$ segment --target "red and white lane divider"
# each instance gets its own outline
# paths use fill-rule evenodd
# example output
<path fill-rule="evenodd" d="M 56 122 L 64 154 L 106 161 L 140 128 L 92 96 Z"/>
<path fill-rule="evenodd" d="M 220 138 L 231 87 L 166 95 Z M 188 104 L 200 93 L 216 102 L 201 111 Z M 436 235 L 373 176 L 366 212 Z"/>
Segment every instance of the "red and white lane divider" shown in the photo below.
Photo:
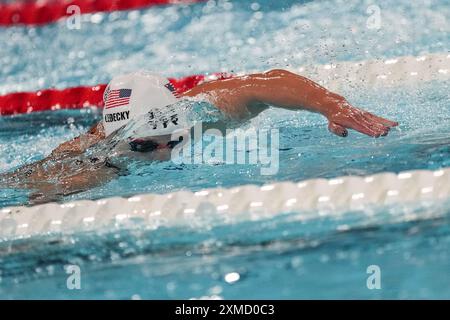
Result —
<path fill-rule="evenodd" d="M 135 9 L 139 9 L 156 5 L 185 4 L 200 2 L 204 0 L 45 0 L 41 1 L 38 0 L 34 1 L 21 1 L 9 3 L 0 3 L 0 26 L 25 25 L 43 25 L 55 22 L 60 19 L 71 15 L 73 11 L 67 10 L 73 6 L 78 6 L 80 14 L 84 14 L 100 12 L 109 12 Z"/>
<path fill-rule="evenodd" d="M 450 81 L 450 53 L 435 53 L 422 56 L 405 56 L 383 60 L 351 61 L 325 65 L 316 65 L 294 68 L 290 70 L 303 75 L 316 81 L 327 88 L 336 92 L 341 93 L 349 88 L 367 88 L 372 89 L 378 87 L 384 88 L 393 86 L 420 85 L 430 81 Z M 11 93 L 0 97 L 0 115 L 9 115 L 49 110 L 68 109 L 77 109 L 87 107 L 103 107 L 103 92 L 105 88 L 104 84 L 93 86 L 85 86 L 63 89 L 47 89 L 34 92 L 25 92 Z M 177 79 L 173 78 L 170 79 L 178 94 L 185 92 L 202 82 L 214 79 L 225 79 L 233 75 L 225 73 L 218 73 L 210 75 L 193 75 Z"/>
<path fill-rule="evenodd" d="M 7 94 L 0 97 L 0 115 L 10 115 L 28 113 L 41 111 L 65 109 L 78 109 L 86 107 L 103 107 L 103 93 L 107 84 L 101 84 L 93 86 L 82 86 L 63 89 L 47 89 L 34 92 L 19 92 Z M 210 75 L 193 75 L 181 78 L 169 78 L 177 93 L 180 94 L 194 87 L 204 81 L 229 78 L 231 75 L 223 73 L 217 73 Z"/>

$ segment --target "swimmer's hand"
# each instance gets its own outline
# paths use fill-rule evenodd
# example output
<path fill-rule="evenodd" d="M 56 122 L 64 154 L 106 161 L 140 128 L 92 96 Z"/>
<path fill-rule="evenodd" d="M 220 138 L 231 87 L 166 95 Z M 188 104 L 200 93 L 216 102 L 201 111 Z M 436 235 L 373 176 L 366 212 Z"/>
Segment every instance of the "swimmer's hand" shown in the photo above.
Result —
<path fill-rule="evenodd" d="M 375 115 L 352 106 L 345 100 L 336 101 L 335 105 L 326 112 L 324 114 L 327 118 L 329 122 L 328 127 L 329 131 L 339 136 L 344 137 L 348 135 L 347 129 L 352 129 L 372 137 L 386 136 L 389 132 L 391 128 L 397 126 L 398 123 Z"/>

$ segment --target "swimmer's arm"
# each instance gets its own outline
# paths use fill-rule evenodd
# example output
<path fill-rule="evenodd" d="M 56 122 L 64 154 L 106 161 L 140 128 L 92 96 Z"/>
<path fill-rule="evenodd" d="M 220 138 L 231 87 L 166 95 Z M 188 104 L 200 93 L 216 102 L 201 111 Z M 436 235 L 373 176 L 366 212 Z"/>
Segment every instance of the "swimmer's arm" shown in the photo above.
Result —
<path fill-rule="evenodd" d="M 84 170 L 63 178 L 59 179 L 57 183 L 39 183 L 34 185 L 29 185 L 28 188 L 35 189 L 35 191 L 29 195 L 29 204 L 34 205 L 54 201 L 61 201 L 63 197 L 85 191 L 103 184 L 113 179 L 118 176 L 112 170 L 101 168 L 95 171 Z"/>
<path fill-rule="evenodd" d="M 365 134 L 376 137 L 387 134 L 390 128 L 397 125 L 397 123 L 377 116 L 352 106 L 341 96 L 331 92 L 309 79 L 285 70 L 273 70 L 269 72 L 236 77 L 230 79 L 206 82 L 185 93 L 185 96 L 193 97 L 203 95 L 224 112 L 236 118 L 243 118 L 256 115 L 269 105 L 292 110 L 306 110 L 324 115 L 329 121 L 328 129 L 339 136 L 348 136 L 347 128 L 353 129 Z"/>
<path fill-rule="evenodd" d="M 88 148 L 101 140 L 105 138 L 103 127 L 102 123 L 97 123 L 86 133 L 79 136 L 69 141 L 63 143 L 56 148 L 52 152 L 52 156 L 58 156 L 64 154 L 79 154 L 84 152 Z"/>

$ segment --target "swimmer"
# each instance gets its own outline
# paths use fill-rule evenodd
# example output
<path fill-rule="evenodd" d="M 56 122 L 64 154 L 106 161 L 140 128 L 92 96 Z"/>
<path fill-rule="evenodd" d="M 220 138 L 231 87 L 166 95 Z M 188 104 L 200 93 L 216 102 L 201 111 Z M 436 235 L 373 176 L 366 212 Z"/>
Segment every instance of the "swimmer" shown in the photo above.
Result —
<path fill-rule="evenodd" d="M 145 154 L 146 159 L 163 161 L 170 159 L 172 149 L 184 140 L 192 127 L 183 111 L 176 107 L 176 102 L 180 99 L 194 99 L 211 103 L 232 123 L 243 123 L 270 107 L 292 110 L 305 110 L 321 114 L 327 118 L 329 131 L 341 137 L 348 137 L 348 128 L 372 137 L 386 136 L 397 123 L 352 106 L 345 98 L 328 90 L 309 79 L 285 70 L 272 70 L 267 72 L 234 77 L 227 79 L 205 82 L 182 94 L 177 94 L 169 81 L 165 78 L 141 71 L 117 77 L 111 80 L 104 92 L 104 100 L 105 104 L 102 121 L 92 127 L 87 133 L 61 144 L 45 159 L 0 176 L 3 185 L 14 188 L 24 188 L 36 190 L 30 197 L 30 204 L 58 200 L 62 197 L 98 186 L 125 172 L 113 164 L 107 156 L 96 155 L 91 149 L 102 141 L 111 144 L 117 154 L 132 153 L 139 155 Z M 117 133 L 131 120 L 145 118 L 144 126 L 128 128 L 129 134 L 118 139 Z M 89 155 L 85 154 L 87 150 L 91 151 Z"/>

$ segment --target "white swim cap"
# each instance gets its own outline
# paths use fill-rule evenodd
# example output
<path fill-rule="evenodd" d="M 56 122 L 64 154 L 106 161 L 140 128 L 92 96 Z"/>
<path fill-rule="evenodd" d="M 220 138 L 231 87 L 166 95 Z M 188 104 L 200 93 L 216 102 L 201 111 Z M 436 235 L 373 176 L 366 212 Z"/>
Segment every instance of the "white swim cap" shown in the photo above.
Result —
<path fill-rule="evenodd" d="M 177 130 L 183 130 L 189 127 L 186 120 L 184 113 L 177 111 L 175 107 L 171 106 L 177 101 L 176 93 L 174 88 L 168 79 L 157 75 L 140 71 L 133 73 L 115 77 L 110 82 L 104 92 L 104 97 L 103 124 L 106 136 L 107 136 L 123 126 L 133 119 L 139 118 L 145 115 L 147 125 L 139 127 L 140 135 L 147 136 L 156 136 L 170 134 Z"/>

